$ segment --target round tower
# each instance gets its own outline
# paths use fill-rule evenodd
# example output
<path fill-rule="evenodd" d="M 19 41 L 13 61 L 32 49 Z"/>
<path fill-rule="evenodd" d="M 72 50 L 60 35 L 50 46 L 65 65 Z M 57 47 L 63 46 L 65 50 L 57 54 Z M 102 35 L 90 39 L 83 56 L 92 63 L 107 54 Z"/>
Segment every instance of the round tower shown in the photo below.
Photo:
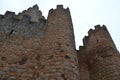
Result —
<path fill-rule="evenodd" d="M 51 9 L 49 12 L 49 13 L 46 25 L 45 33 L 44 46 L 45 46 L 44 50 L 46 54 L 47 60 L 46 68 L 45 69 L 43 78 L 48 79 L 66 80 L 79 80 L 78 77 L 77 59 L 77 56 L 75 46 L 74 35 L 72 22 L 69 9 L 64 9 L 62 5 L 58 5 L 56 10 Z"/>

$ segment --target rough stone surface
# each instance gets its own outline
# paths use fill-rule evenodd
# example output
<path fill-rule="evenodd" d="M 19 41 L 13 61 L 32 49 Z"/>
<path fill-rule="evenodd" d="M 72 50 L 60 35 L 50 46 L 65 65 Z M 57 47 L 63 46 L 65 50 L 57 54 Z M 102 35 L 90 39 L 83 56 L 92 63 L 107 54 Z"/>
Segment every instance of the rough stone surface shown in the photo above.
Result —
<path fill-rule="evenodd" d="M 39 12 L 38 8 L 37 11 L 35 7 L 34 9 L 35 6 L 29 10 L 33 11 L 31 12 L 28 10 L 29 11 L 25 11 L 22 13 L 21 14 L 22 17 L 20 18 L 18 18 L 20 14 L 16 15 L 14 14 L 16 13 L 8 11 L 4 14 L 6 15 L 2 15 L 1 14 L 2 18 L 0 18 L 0 32 L 2 33 L 6 33 L 6 35 L 19 35 L 27 37 L 38 36 L 36 37 L 40 36 L 39 37 L 43 36 L 44 30 L 44 26 L 46 22 L 46 19 L 42 18 L 44 17 L 40 17 L 38 16 L 42 16 L 42 12 L 41 14 L 37 13 Z M 36 22 L 36 20 L 32 19 L 34 15 L 35 16 L 37 17 L 34 19 L 38 18 Z M 35 15 L 38 14 L 40 15 Z M 32 13 L 33 12 L 33 15 Z"/>
<path fill-rule="evenodd" d="M 120 55 L 116 48 L 115 44 L 114 43 L 111 38 L 109 33 L 104 25 L 101 27 L 100 25 L 96 25 L 98 26 L 95 26 L 95 30 L 90 29 L 88 32 L 88 36 L 86 36 L 83 40 L 84 46 L 81 46 L 78 52 L 78 60 L 79 64 L 80 78 L 82 80 L 119 80 L 120 78 Z"/>
<path fill-rule="evenodd" d="M 95 26 L 95 30 L 90 29 L 88 33 L 89 35 L 84 37 L 83 42 L 84 46 L 81 46 L 79 50 L 75 50 L 75 44 L 73 28 L 71 17 L 69 9 L 70 8 L 64 9 L 62 5 L 58 5 L 56 9 L 51 9 L 49 12 L 48 17 L 46 20 L 42 15 L 42 14 L 37 5 L 34 5 L 34 6 L 22 12 L 17 15 L 13 12 L 7 11 L 4 15 L 0 15 L 0 80 L 119 80 L 120 78 L 120 57 L 119 53 L 116 48 L 105 26 L 100 27 L 102 26 L 99 25 Z"/>

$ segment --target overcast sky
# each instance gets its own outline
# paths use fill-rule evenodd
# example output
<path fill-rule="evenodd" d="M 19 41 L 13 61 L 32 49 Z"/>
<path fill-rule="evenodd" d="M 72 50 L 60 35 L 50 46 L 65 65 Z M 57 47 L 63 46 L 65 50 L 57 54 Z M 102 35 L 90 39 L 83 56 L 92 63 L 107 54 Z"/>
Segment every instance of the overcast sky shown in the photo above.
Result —
<path fill-rule="evenodd" d="M 65 8 L 68 7 L 70 8 L 72 19 L 74 27 L 75 37 L 77 49 L 78 49 L 79 45 L 82 45 L 82 40 L 85 35 L 87 35 L 88 30 L 91 28 L 95 29 L 94 28 L 94 26 L 98 24 L 103 25 L 104 23 L 107 27 L 118 49 L 120 52 L 120 31 L 119 33 L 120 27 L 120 0 L 0 0 L 0 14 L 4 14 L 7 10 L 16 12 L 16 14 L 23 11 L 24 10 L 28 8 L 34 6 L 32 5 L 38 4 L 39 8 L 42 12 L 45 17 L 47 18 L 48 13 L 49 9 L 53 8 L 55 9 L 57 4 L 63 4 Z"/>

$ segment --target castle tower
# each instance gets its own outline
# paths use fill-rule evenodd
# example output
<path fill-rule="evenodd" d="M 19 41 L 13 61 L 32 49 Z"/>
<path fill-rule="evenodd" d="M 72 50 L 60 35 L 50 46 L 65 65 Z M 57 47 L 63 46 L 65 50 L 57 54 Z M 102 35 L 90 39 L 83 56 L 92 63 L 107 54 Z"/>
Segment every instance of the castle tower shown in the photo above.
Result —
<path fill-rule="evenodd" d="M 69 9 L 64 9 L 62 5 L 58 5 L 57 8 L 58 9 L 53 10 L 52 8 L 49 12 L 49 13 L 46 25 L 45 34 L 44 45 L 46 46 L 45 49 L 44 48 L 47 58 L 47 65 L 46 65 L 47 67 L 45 68 L 46 72 L 44 71 L 45 73 L 43 77 L 46 79 L 50 79 L 65 80 L 79 80 L 78 77 L 77 60 L 77 56 L 75 48 L 75 43 L 74 38 L 73 27 L 71 18 Z"/>
<path fill-rule="evenodd" d="M 114 43 L 112 40 L 112 39 L 109 33 L 104 25 L 101 27 L 100 25 L 96 25 L 98 26 L 95 26 L 95 30 L 90 29 L 88 33 L 88 37 L 87 35 L 83 40 L 84 46 L 82 47 L 80 47 L 80 51 L 78 53 L 79 59 L 81 58 L 80 56 L 82 55 L 83 60 L 79 61 L 80 70 L 81 72 L 81 67 L 83 67 L 82 70 L 83 68 L 83 73 L 80 73 L 85 75 L 85 73 L 89 74 L 89 79 L 80 79 L 83 80 L 119 80 L 120 78 L 120 60 L 119 62 L 120 57 L 119 52 L 118 52 Z M 84 64 L 85 65 L 80 65 L 80 64 Z"/>
<path fill-rule="evenodd" d="M 64 9 L 62 5 L 58 5 L 56 9 L 51 9 L 48 16 L 47 20 L 42 16 L 42 12 L 39 9 L 37 5 L 36 5 L 31 8 L 22 12 L 17 15 L 16 16 L 14 12 L 7 11 L 4 15 L 0 15 L 0 80 L 120 80 L 120 56 L 114 43 L 108 31 L 104 25 L 102 27 L 99 25 L 95 26 L 95 30 L 91 29 L 88 32 L 88 36 L 84 36 L 83 43 L 84 45 L 80 47 L 78 51 L 76 51 L 75 47 L 74 34 L 72 22 L 70 13 L 69 8 L 65 9 Z"/>

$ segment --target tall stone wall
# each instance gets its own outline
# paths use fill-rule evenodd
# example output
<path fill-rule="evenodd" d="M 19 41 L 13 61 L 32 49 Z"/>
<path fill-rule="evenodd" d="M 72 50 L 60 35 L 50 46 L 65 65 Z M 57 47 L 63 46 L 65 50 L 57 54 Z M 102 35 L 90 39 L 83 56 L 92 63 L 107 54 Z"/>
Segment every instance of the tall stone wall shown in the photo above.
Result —
<path fill-rule="evenodd" d="M 48 17 L 46 20 L 39 9 L 37 5 L 34 5 L 34 6 L 22 12 L 17 15 L 13 12 L 7 11 L 4 15 L 0 15 L 0 80 L 119 80 L 120 78 L 120 56 L 112 39 L 108 31 L 104 25 L 102 27 L 99 25 L 95 26 L 95 30 L 91 29 L 88 32 L 88 36 L 84 36 L 83 42 L 84 46 L 80 46 L 79 50 L 75 50 L 75 44 L 73 26 L 70 13 L 69 8 L 64 9 L 62 5 L 58 5 L 56 9 L 51 9 L 49 12 Z"/>
<path fill-rule="evenodd" d="M 39 15 L 37 18 L 40 20 L 36 22 L 36 20 L 32 22 L 33 18 L 32 16 L 35 14 L 32 15 L 21 13 L 22 17 L 23 18 L 18 19 L 18 16 L 20 15 L 15 15 L 15 13 L 13 12 L 8 11 L 4 14 L 6 15 L 0 15 L 0 80 L 39 80 L 37 79 L 41 80 L 41 76 L 39 76 L 40 74 L 38 73 L 42 71 L 39 71 L 46 65 L 42 65 L 43 62 L 44 64 L 44 59 L 43 61 L 45 55 L 42 51 L 42 39 L 44 36 L 44 26 L 46 22 L 47 21 L 43 18 L 39 18 Z M 35 16 L 37 16 L 36 14 L 38 14 L 36 11 L 36 8 L 31 8 L 31 10 L 35 13 L 36 13 Z M 40 67 L 41 69 L 39 69 Z M 38 11 L 39 13 L 39 10 Z M 42 14 L 41 15 L 42 17 Z"/>
<path fill-rule="evenodd" d="M 95 26 L 95 30 L 90 29 L 88 33 L 88 36 L 87 36 L 83 39 L 84 45 L 83 47 L 80 47 L 80 51 L 77 53 L 79 53 L 78 56 L 83 58 L 84 56 L 84 62 L 83 61 L 79 59 L 79 60 L 80 61 L 78 62 L 86 64 L 85 65 L 83 65 L 79 64 L 80 68 L 82 65 L 83 69 L 81 68 L 79 69 L 82 70 L 85 68 L 86 68 L 86 66 L 87 64 L 87 69 L 85 69 L 87 71 L 88 69 L 89 75 L 89 79 L 92 80 L 119 80 L 120 78 L 120 63 L 119 59 L 120 61 L 120 56 L 118 51 L 117 50 L 115 45 L 114 44 L 114 43 L 111 38 L 109 33 L 104 25 L 101 27 L 100 25 L 96 25 L 98 26 Z"/>
<path fill-rule="evenodd" d="M 64 9 L 62 5 L 58 5 L 56 10 L 51 9 L 49 13 L 47 21 L 44 17 L 43 17 L 41 12 L 38 9 L 37 5 L 36 5 L 31 8 L 22 12 L 17 15 L 16 16 L 14 12 L 7 11 L 4 15 L 0 15 L 0 66 L 0 80 L 10 80 L 8 79 L 17 80 L 68 80 L 79 80 L 78 71 L 77 60 L 77 56 L 75 46 L 74 35 L 72 22 L 69 9 Z"/>
<path fill-rule="evenodd" d="M 75 43 L 74 38 L 73 27 L 71 18 L 70 13 L 68 8 L 66 9 L 64 9 L 62 5 L 58 5 L 57 8 L 58 9 L 51 9 L 49 12 L 48 18 L 46 23 L 47 25 L 46 24 L 45 35 L 44 42 L 45 46 L 45 50 L 44 48 L 46 54 L 47 60 L 47 65 L 45 69 L 46 69 L 45 78 L 57 80 L 79 80 L 78 74 L 77 61 L 77 56 L 75 48 Z"/>

